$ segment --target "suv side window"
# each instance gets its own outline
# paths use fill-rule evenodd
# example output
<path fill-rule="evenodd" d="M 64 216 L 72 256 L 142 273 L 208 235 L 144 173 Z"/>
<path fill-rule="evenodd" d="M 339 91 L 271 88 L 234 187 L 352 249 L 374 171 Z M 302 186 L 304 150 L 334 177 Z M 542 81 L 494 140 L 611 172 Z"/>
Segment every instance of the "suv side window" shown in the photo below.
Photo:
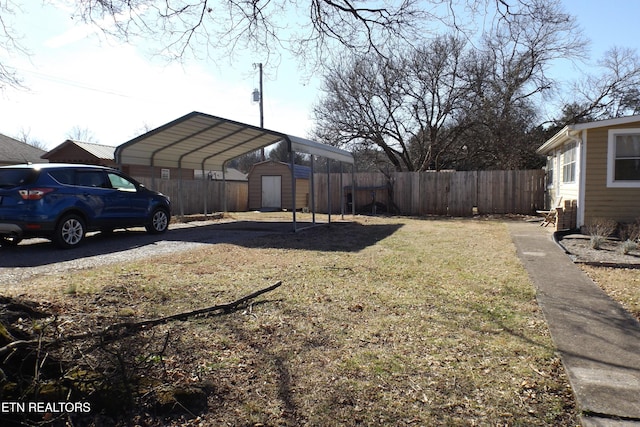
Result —
<path fill-rule="evenodd" d="M 136 192 L 137 188 L 135 184 L 124 177 L 120 175 L 113 173 L 107 173 L 107 174 L 111 187 L 123 191 Z"/>
<path fill-rule="evenodd" d="M 74 171 L 70 169 L 58 169 L 49 171 L 49 175 L 53 178 L 58 182 L 65 185 L 75 185 L 74 175 Z"/>
<path fill-rule="evenodd" d="M 110 185 L 107 183 L 105 175 L 102 171 L 84 170 L 77 170 L 75 178 L 76 185 L 87 187 L 110 188 Z"/>

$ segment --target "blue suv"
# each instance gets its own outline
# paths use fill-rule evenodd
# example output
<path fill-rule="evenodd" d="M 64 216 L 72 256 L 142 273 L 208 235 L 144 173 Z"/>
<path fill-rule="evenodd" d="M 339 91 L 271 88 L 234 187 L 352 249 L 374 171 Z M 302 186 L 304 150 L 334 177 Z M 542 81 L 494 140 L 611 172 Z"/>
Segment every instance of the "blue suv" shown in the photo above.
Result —
<path fill-rule="evenodd" d="M 144 226 L 149 233 L 162 233 L 166 231 L 170 222 L 171 210 L 169 198 L 157 192 L 149 190 L 133 179 L 114 169 L 98 166 L 70 164 L 30 164 L 0 167 L 0 246 L 17 245 L 25 237 L 47 237 L 61 248 L 72 248 L 80 244 L 88 231 L 110 232 L 118 228 Z"/>

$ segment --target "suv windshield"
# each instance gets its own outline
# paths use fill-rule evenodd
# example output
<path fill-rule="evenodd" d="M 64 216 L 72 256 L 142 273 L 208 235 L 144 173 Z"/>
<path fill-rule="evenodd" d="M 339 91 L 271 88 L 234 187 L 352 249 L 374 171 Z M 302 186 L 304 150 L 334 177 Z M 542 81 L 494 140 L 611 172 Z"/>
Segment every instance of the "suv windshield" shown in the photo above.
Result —
<path fill-rule="evenodd" d="M 30 184 L 35 181 L 37 174 L 33 169 L 19 168 L 14 169 L 0 169 L 0 188 L 8 189 L 13 188 L 18 186 Z"/>

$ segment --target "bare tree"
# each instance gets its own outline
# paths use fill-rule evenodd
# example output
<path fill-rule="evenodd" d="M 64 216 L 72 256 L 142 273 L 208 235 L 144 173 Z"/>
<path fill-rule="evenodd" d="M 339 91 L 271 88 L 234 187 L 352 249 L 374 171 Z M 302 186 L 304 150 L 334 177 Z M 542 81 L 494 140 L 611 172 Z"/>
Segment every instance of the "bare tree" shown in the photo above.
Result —
<path fill-rule="evenodd" d="M 521 7 L 507 9 L 477 47 L 456 37 L 439 37 L 423 47 L 410 51 L 400 51 L 381 57 L 363 57 L 331 68 L 325 79 L 325 97 L 315 110 L 319 136 L 338 145 L 376 147 L 386 155 L 397 170 L 425 170 L 429 169 L 494 167 L 515 168 L 531 163 L 537 142 L 532 137 L 536 132 L 537 111 L 534 102 L 553 88 L 554 82 L 547 78 L 546 70 L 554 59 L 578 57 L 583 53 L 584 44 L 573 18 L 563 13 L 559 2 L 528 1 L 516 2 Z"/>
<path fill-rule="evenodd" d="M 279 57 L 283 48 L 299 56 L 303 62 L 321 60 L 332 54 L 332 47 L 336 44 L 360 51 L 376 51 L 390 40 L 411 39 L 420 33 L 419 28 L 421 23 L 430 16 L 419 0 L 403 0 L 392 4 L 384 1 L 312 0 L 301 2 L 293 0 L 249 1 L 219 0 L 76 0 L 76 15 L 98 26 L 108 33 L 124 39 L 151 35 L 162 40 L 163 53 L 179 60 L 189 53 L 196 54 L 204 48 L 212 48 L 227 55 L 246 48 L 268 57 Z"/>
<path fill-rule="evenodd" d="M 577 98 L 567 103 L 564 108 L 566 124 L 574 122 L 584 121 L 584 117 L 593 120 L 619 117 L 630 114 L 640 114 L 640 57 L 635 49 L 615 47 L 606 52 L 603 59 L 599 61 L 599 74 L 592 73 L 574 84 L 573 94 L 577 94 Z"/>
<path fill-rule="evenodd" d="M 14 136 L 16 140 L 20 141 L 32 146 L 47 151 L 47 146 L 45 143 L 31 137 L 31 129 L 20 128 L 18 135 Z"/>
<path fill-rule="evenodd" d="M 287 142 L 283 140 L 272 147 L 268 154 L 268 159 L 275 161 L 289 163 L 291 160 Z M 308 160 L 305 155 L 295 152 L 295 156 L 294 160 L 295 164 L 303 165 L 308 163 Z"/>
<path fill-rule="evenodd" d="M 312 71 L 338 57 L 342 57 L 345 49 L 357 56 L 374 53 L 382 54 L 389 45 L 410 45 L 419 46 L 435 34 L 440 33 L 443 26 L 464 33 L 469 40 L 473 39 L 478 31 L 487 32 L 486 25 L 515 26 L 524 19 L 539 19 L 542 0 L 402 0 L 398 1 L 380 0 L 268 0 L 65 0 L 74 7 L 73 17 L 95 25 L 103 31 L 120 39 L 135 42 L 140 37 L 155 43 L 157 51 L 173 60 L 180 60 L 192 55 L 196 57 L 207 56 L 233 59 L 238 52 L 248 50 L 260 56 L 267 67 L 276 67 L 285 51 L 295 55 L 303 68 Z M 7 51 L 20 50 L 9 24 L 9 17 L 21 11 L 15 5 L 24 0 L 0 0 L 0 38 L 5 37 L 3 45 Z M 17 83 L 16 74 L 8 66 L 5 59 L 0 56 L 0 79 Z M 558 0 L 551 0 L 550 11 Z M 545 19 L 557 19 L 546 14 Z"/>
<path fill-rule="evenodd" d="M 463 63 L 466 59 L 466 45 L 461 39 L 451 36 L 437 38 L 426 48 L 417 49 L 404 66 L 408 73 L 409 79 L 404 91 L 406 97 L 412 108 L 412 119 L 418 129 L 410 140 L 409 150 L 416 170 L 440 169 L 448 166 L 442 160 L 442 155 L 447 152 L 458 142 L 461 128 L 452 126 L 454 119 L 461 114 L 460 109 L 463 108 L 471 90 L 469 82 L 463 78 Z"/>
<path fill-rule="evenodd" d="M 66 137 L 69 139 L 80 142 L 97 143 L 96 137 L 91 130 L 85 127 L 75 126 L 67 133 Z"/>
<path fill-rule="evenodd" d="M 437 37 L 431 44 L 412 50 L 397 51 L 384 57 L 372 56 L 356 59 L 350 67 L 340 65 L 332 68 L 325 78 L 324 87 L 325 97 L 315 109 L 318 137 L 342 146 L 351 146 L 362 152 L 370 152 L 374 148 L 383 151 L 396 170 L 417 170 L 440 169 L 439 156 L 455 143 L 458 132 L 450 126 L 468 94 L 470 89 L 467 81 L 461 78 L 461 65 L 465 51 L 465 42 L 453 36 Z"/>
<path fill-rule="evenodd" d="M 318 138 L 334 145 L 353 149 L 364 150 L 368 147 L 375 147 L 385 154 L 396 170 L 413 169 L 413 165 L 410 160 L 408 147 L 411 134 L 407 127 L 411 112 L 404 101 L 402 90 L 406 76 L 396 59 L 389 59 L 375 55 L 371 55 L 346 60 L 329 67 L 324 80 L 322 89 L 325 95 L 323 99 L 313 110 L 317 124 L 315 132 Z"/>
<path fill-rule="evenodd" d="M 277 63 L 284 49 L 299 58 L 301 64 L 312 68 L 342 54 L 345 47 L 351 54 L 360 55 L 374 53 L 381 54 L 389 44 L 420 45 L 444 26 L 466 34 L 470 40 L 479 32 L 486 32 L 485 24 L 503 26 L 515 25 L 523 19 L 539 19 L 542 0 L 402 0 L 398 1 L 378 0 L 272 0 L 268 1 L 242 0 L 75 0 L 77 17 L 96 25 L 106 32 L 122 39 L 132 39 L 139 36 L 153 36 L 153 40 L 160 40 L 162 53 L 181 60 L 186 54 L 195 54 L 210 49 L 229 57 L 239 50 L 248 49 L 263 56 L 265 63 Z M 550 10 L 554 10 L 557 0 L 552 0 Z"/>
<path fill-rule="evenodd" d="M 23 54 L 27 54 L 26 50 L 20 43 L 16 31 L 11 25 L 10 18 L 16 14 L 16 11 L 19 11 L 19 6 L 11 0 L 0 0 L 0 90 L 7 86 L 20 87 L 21 81 L 14 68 L 9 65 L 9 58 L 16 53 Z"/>

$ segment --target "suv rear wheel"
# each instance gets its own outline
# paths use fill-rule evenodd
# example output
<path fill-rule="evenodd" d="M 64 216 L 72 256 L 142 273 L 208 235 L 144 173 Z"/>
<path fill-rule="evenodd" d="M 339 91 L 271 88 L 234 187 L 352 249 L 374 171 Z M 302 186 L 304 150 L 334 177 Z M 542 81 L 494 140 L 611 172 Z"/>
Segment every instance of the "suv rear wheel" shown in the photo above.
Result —
<path fill-rule="evenodd" d="M 72 214 L 65 216 L 58 222 L 53 239 L 57 246 L 67 249 L 75 247 L 81 243 L 85 235 L 85 225 L 83 220 L 79 216 Z"/>

